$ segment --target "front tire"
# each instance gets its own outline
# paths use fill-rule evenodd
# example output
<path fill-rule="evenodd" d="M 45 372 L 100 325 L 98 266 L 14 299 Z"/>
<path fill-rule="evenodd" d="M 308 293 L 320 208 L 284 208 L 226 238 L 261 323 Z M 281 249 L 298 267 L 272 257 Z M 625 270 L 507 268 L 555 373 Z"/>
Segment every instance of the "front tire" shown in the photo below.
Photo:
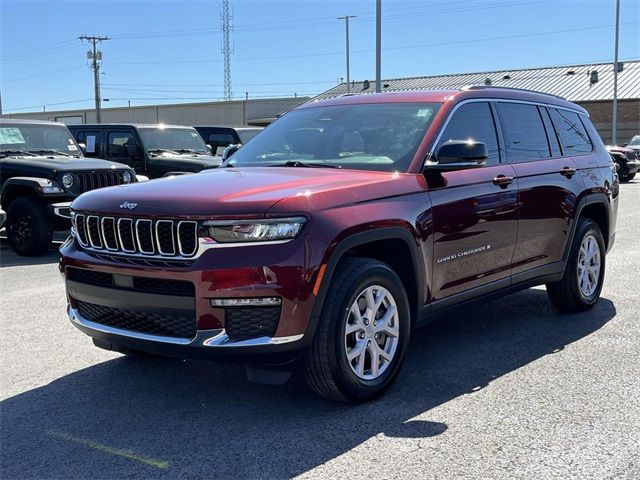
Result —
<path fill-rule="evenodd" d="M 577 226 L 563 277 L 559 282 L 546 284 L 548 296 L 551 302 L 558 310 L 568 312 L 578 312 L 591 309 L 599 298 L 602 289 L 605 271 L 605 254 L 606 250 L 603 237 L 599 227 L 593 220 L 586 218 L 580 218 Z"/>
<path fill-rule="evenodd" d="M 409 340 L 411 328 L 409 302 L 401 280 L 389 266 L 376 260 L 361 258 L 347 258 L 340 263 L 336 271 L 323 309 L 312 345 L 305 358 L 305 374 L 308 385 L 318 394 L 330 399 L 346 402 L 365 402 L 377 397 L 389 388 L 399 373 Z"/>
<path fill-rule="evenodd" d="M 53 225 L 45 205 L 36 198 L 26 197 L 21 197 L 14 200 L 9 206 L 7 214 L 7 237 L 13 249 L 18 255 L 25 256 L 39 256 L 45 253 L 51 245 L 53 237 Z"/>

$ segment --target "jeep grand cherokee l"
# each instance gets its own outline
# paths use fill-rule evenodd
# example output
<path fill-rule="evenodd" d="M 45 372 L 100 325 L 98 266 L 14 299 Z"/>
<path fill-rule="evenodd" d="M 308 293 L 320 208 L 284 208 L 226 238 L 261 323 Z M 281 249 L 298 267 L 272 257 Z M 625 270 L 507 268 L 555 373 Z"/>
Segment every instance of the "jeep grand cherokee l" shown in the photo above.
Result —
<path fill-rule="evenodd" d="M 288 112 L 232 156 L 221 168 L 193 175 L 90 192 L 73 202 L 74 232 L 61 249 L 60 269 L 65 276 L 71 322 L 103 349 L 239 361 L 250 365 L 249 376 L 262 381 L 284 381 L 293 360 L 301 360 L 309 385 L 320 394 L 333 399 L 357 402 L 377 397 L 397 378 L 413 328 L 468 302 L 546 283 L 549 299 L 560 310 L 579 311 L 591 308 L 600 296 L 605 270 L 605 254 L 613 245 L 619 186 L 613 163 L 584 109 L 557 97 L 512 89 L 470 87 L 459 90 L 358 95 L 308 103 Z"/>
<path fill-rule="evenodd" d="M 134 172 L 125 165 L 98 159 L 85 159 L 78 145 L 64 124 L 44 121 L 0 119 L 0 208 L 6 212 L 6 233 L 13 250 L 20 255 L 31 256 L 42 255 L 50 246 L 55 230 L 70 230 L 70 202 L 80 194 L 93 189 L 136 181 Z"/>

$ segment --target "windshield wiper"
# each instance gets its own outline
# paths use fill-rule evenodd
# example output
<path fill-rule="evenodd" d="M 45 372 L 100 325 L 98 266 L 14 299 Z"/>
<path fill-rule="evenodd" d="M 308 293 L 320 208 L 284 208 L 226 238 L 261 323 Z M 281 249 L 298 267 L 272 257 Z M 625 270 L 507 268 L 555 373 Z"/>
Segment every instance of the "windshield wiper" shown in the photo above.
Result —
<path fill-rule="evenodd" d="M 275 164 L 270 166 L 279 167 L 299 167 L 322 168 L 343 168 L 339 165 L 335 165 L 327 162 L 326 163 L 310 162 L 305 162 L 297 160 L 291 160 L 285 162 L 281 164 Z"/>
<path fill-rule="evenodd" d="M 0 155 L 7 156 L 20 155 L 33 156 L 37 156 L 37 155 L 28 151 L 11 149 L 6 149 L 8 150 L 4 150 L 0 151 Z"/>
<path fill-rule="evenodd" d="M 59 155 L 67 156 L 71 156 L 70 155 L 64 152 L 58 150 L 50 149 L 30 149 L 29 152 L 34 154 L 51 153 Z"/>

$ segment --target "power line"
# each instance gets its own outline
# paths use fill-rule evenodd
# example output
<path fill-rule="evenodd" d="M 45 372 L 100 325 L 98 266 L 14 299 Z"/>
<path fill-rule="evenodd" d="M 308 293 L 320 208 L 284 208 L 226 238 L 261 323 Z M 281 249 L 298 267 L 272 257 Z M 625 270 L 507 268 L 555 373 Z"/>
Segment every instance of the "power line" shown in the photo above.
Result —
<path fill-rule="evenodd" d="M 80 69 L 85 67 L 79 66 L 75 66 L 77 67 L 72 67 L 66 68 L 50 71 L 44 72 L 37 74 L 22 77 L 5 80 L 3 78 L 2 83 L 6 83 L 25 80 L 38 77 L 46 76 L 57 73 Z"/>

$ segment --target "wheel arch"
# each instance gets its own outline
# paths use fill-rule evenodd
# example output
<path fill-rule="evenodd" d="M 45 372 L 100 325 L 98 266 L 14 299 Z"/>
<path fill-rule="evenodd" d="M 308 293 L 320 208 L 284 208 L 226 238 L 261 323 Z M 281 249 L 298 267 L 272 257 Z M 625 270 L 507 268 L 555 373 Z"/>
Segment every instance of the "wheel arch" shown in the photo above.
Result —
<path fill-rule="evenodd" d="M 406 290 L 410 305 L 412 322 L 414 326 L 419 318 L 424 296 L 426 277 L 422 252 L 414 235 L 407 228 L 399 227 L 382 227 L 352 234 L 340 241 L 328 254 L 328 260 L 320 266 L 321 276 L 318 280 L 320 283 L 305 336 L 309 341 L 313 338 L 335 271 L 341 260 L 348 257 L 361 257 L 372 258 L 383 262 L 391 267 L 401 279 Z"/>
<path fill-rule="evenodd" d="M 12 201 L 19 197 L 26 196 L 40 196 L 40 192 L 42 188 L 51 184 L 51 180 L 45 178 L 35 177 L 14 177 L 9 179 L 3 184 L 0 196 L 0 203 L 5 211 L 6 211 Z"/>
<path fill-rule="evenodd" d="M 594 221 L 599 227 L 603 236 L 606 250 L 609 250 L 611 238 L 610 237 L 611 232 L 610 217 L 610 202 L 608 197 L 603 193 L 591 193 L 580 199 L 576 208 L 576 212 L 571 230 L 571 234 L 564 253 L 563 259 L 566 260 L 573 242 L 578 222 L 582 218 L 588 218 Z"/>

